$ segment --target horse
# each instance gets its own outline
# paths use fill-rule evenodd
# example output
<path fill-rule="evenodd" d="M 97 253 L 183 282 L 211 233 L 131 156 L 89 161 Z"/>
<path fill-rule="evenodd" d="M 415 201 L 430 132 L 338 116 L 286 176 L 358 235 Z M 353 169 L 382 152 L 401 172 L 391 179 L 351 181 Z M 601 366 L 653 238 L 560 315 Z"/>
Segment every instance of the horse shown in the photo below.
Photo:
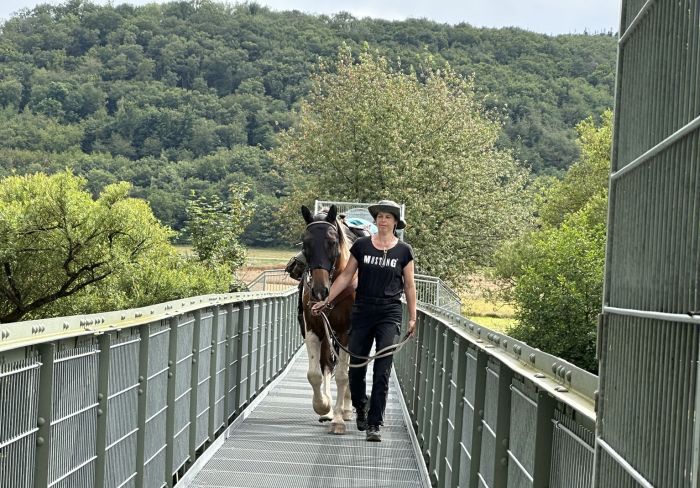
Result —
<path fill-rule="evenodd" d="M 333 204 L 328 211 L 313 215 L 307 207 L 302 206 L 302 214 L 307 225 L 303 238 L 303 253 L 308 267 L 302 280 L 303 285 L 301 295 L 305 333 L 304 340 L 308 355 L 308 363 L 307 378 L 313 390 L 313 409 L 320 417 L 319 422 L 331 421 L 329 432 L 343 435 L 346 431 L 345 421 L 352 420 L 352 409 L 348 379 L 349 355 L 341 349 L 337 352 L 326 332 L 326 328 L 321 316 L 312 316 L 311 309 L 313 303 L 326 299 L 333 281 L 343 271 L 349 258 L 350 237 L 337 217 L 337 208 Z M 354 300 L 354 283 L 342 291 L 325 311 L 332 329 L 337 339 L 346 348 L 348 343 L 351 311 Z M 330 381 L 335 368 L 337 395 L 335 406 L 331 409 L 332 401 L 330 387 Z"/>

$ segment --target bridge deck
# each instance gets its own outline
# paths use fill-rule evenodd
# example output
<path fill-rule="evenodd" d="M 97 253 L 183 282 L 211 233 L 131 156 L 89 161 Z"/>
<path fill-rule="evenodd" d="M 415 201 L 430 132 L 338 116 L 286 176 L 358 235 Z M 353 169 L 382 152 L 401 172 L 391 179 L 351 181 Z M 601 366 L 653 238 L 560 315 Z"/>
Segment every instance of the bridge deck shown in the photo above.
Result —
<path fill-rule="evenodd" d="M 348 425 L 348 433 L 342 436 L 328 434 L 326 425 L 320 424 L 311 407 L 311 391 L 306 376 L 307 351 L 303 347 L 284 374 L 268 388 L 266 396 L 249 410 L 245 419 L 234 425 L 228 437 L 203 467 L 194 466 L 191 472 L 177 486 L 204 487 L 259 487 L 368 488 L 401 488 L 426 486 L 427 473 L 423 464 L 417 460 L 417 454 L 408 429 L 400 397 L 399 386 L 394 375 L 392 377 L 381 443 L 366 442 L 364 433 L 357 430 L 353 419 Z"/>

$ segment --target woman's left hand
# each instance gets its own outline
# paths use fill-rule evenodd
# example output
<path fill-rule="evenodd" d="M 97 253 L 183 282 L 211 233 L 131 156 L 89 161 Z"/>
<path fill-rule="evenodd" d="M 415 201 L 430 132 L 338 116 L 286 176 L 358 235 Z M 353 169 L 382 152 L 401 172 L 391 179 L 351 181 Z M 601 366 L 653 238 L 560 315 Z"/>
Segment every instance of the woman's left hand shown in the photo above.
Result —
<path fill-rule="evenodd" d="M 320 315 L 320 314 L 327 305 L 327 300 L 325 300 L 318 302 L 314 303 L 311 310 L 312 314 L 312 315 L 316 316 Z"/>
<path fill-rule="evenodd" d="M 416 320 L 414 319 L 409 319 L 408 324 L 407 335 L 411 337 L 415 336 L 416 328 Z"/>

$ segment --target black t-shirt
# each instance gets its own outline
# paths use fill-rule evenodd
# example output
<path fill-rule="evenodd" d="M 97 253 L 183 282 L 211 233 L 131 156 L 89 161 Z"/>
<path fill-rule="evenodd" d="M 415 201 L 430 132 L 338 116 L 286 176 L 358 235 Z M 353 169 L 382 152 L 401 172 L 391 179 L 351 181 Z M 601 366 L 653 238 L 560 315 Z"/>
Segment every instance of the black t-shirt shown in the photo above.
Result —
<path fill-rule="evenodd" d="M 379 298 L 400 299 L 404 287 L 403 272 L 404 267 L 414 259 L 413 251 L 410 245 L 400 241 L 396 245 L 385 252 L 374 247 L 370 237 L 363 237 L 356 240 L 350 250 L 358 263 L 358 279 L 357 294 L 358 298 L 364 297 Z"/>

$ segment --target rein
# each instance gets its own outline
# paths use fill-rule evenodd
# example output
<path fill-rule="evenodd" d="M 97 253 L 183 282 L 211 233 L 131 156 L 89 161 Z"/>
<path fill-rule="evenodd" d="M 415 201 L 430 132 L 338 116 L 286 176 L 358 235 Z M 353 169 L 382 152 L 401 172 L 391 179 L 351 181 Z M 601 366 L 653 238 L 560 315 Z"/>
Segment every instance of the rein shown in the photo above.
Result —
<path fill-rule="evenodd" d="M 326 331 L 328 335 L 338 347 L 353 357 L 364 360 L 364 362 L 355 364 L 349 364 L 349 367 L 354 368 L 364 367 L 374 360 L 377 359 L 390 356 L 401 350 L 408 342 L 412 338 L 407 333 L 401 342 L 386 347 L 378 351 L 372 356 L 364 356 L 352 353 L 351 351 L 341 344 L 331 326 L 328 318 L 324 312 L 320 312 Z"/>

